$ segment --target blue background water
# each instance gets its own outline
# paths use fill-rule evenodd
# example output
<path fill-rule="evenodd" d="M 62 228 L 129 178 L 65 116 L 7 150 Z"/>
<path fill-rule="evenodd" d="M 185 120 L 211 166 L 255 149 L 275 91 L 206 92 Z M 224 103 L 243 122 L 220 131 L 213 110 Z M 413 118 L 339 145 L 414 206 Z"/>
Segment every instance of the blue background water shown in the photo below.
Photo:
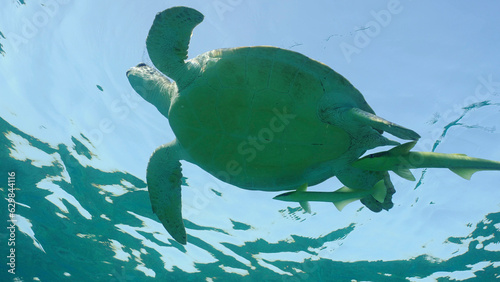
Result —
<path fill-rule="evenodd" d="M 395 207 L 388 212 L 372 213 L 357 202 L 338 212 L 333 205 L 325 203 L 312 204 L 313 214 L 306 214 L 298 205 L 272 200 L 276 193 L 245 191 L 218 181 L 194 165 L 183 163 L 183 171 L 190 185 L 183 188 L 184 216 L 190 243 L 182 247 L 168 235 L 151 211 L 145 183 L 145 169 L 150 155 L 156 147 L 175 138 L 166 119 L 132 90 L 125 76 L 126 69 L 142 61 L 149 62 L 145 47 L 145 37 L 156 13 L 172 6 L 189 5 L 205 14 L 205 21 L 195 29 L 189 50 L 190 58 L 214 48 L 259 45 L 270 45 L 294 50 L 327 64 L 350 80 L 361 92 L 379 115 L 419 132 L 422 136 L 416 150 L 464 154 L 500 161 L 500 79 L 499 2 L 491 0 L 473 4 L 469 1 L 314 1 L 212 0 L 206 1 L 133 1 L 11 0 L 0 3 L 0 100 L 0 185 L 3 198 L 7 198 L 7 171 L 16 171 L 17 193 L 16 276 L 7 272 L 8 238 L 7 201 L 1 201 L 1 281 L 151 281 L 155 278 L 166 281 L 247 281 L 261 279 L 268 281 L 429 281 L 468 280 L 489 281 L 500 277 L 500 172 L 478 172 L 469 182 L 444 169 L 416 170 L 417 182 L 409 182 L 393 175 Z M 335 178 L 310 189 L 318 191 L 332 191 L 342 186 Z"/>

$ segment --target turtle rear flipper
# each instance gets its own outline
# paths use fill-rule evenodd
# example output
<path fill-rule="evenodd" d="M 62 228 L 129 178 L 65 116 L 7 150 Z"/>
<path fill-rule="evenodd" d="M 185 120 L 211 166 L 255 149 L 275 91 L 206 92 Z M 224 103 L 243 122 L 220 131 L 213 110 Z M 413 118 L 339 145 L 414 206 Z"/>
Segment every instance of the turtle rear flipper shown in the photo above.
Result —
<path fill-rule="evenodd" d="M 324 122 L 332 124 L 340 124 L 346 126 L 353 122 L 358 122 L 356 123 L 367 125 L 380 132 L 384 131 L 404 140 L 417 140 L 421 137 L 419 134 L 412 130 L 386 120 L 376 115 L 358 108 L 346 107 L 338 107 L 340 108 L 325 109 L 320 112 L 320 116 Z M 393 145 L 397 145 L 400 143 L 394 143 Z"/>
<path fill-rule="evenodd" d="M 389 133 L 399 138 L 406 140 L 418 140 L 421 136 L 412 130 L 386 120 L 376 115 L 367 112 L 357 108 L 352 108 L 344 112 L 346 115 L 354 120 L 364 123 L 371 126 L 375 129 L 381 130 Z"/>

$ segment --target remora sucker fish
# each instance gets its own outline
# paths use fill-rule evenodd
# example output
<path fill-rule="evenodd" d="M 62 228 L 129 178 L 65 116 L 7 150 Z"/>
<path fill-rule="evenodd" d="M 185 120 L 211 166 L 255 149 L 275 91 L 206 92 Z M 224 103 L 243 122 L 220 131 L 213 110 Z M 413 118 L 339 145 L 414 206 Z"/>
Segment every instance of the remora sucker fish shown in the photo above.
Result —
<path fill-rule="evenodd" d="M 383 179 L 381 180 L 369 190 L 351 189 L 345 186 L 333 192 L 306 192 L 307 184 L 304 184 L 295 191 L 284 193 L 274 197 L 274 199 L 291 202 L 299 202 L 304 210 L 309 213 L 311 212 L 309 204 L 310 201 L 323 202 L 332 202 L 336 207 L 340 211 L 348 204 L 366 197 L 367 196 L 372 195 L 377 201 L 382 202 L 384 201 L 386 194 L 386 187 Z"/>
<path fill-rule="evenodd" d="M 416 180 L 409 169 L 424 168 L 447 168 L 458 175 L 469 180 L 474 173 L 478 171 L 489 170 L 500 170 L 500 162 L 484 159 L 470 157 L 464 154 L 450 154 L 430 152 L 411 152 L 410 150 L 415 146 L 416 142 L 408 142 L 390 150 L 368 155 L 352 163 L 352 167 L 374 171 L 392 171 L 404 178 L 412 181 Z"/>

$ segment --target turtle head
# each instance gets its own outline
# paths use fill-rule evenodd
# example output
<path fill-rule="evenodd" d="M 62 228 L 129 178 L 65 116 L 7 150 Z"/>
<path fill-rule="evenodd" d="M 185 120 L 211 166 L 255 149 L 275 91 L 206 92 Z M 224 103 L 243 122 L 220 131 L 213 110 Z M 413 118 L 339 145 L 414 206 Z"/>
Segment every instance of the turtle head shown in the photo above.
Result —
<path fill-rule="evenodd" d="M 165 117 L 168 117 L 171 99 L 176 92 L 175 84 L 172 84 L 168 78 L 158 71 L 144 63 L 141 63 L 136 66 L 129 69 L 126 73 L 128 79 L 131 85 L 137 93 L 143 97 L 147 101 L 154 105 Z"/>

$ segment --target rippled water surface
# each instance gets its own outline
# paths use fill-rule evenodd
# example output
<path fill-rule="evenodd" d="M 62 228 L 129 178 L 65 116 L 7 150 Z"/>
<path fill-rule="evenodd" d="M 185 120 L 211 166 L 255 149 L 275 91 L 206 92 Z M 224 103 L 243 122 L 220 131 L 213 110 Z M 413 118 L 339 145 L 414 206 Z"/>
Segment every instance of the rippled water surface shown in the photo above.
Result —
<path fill-rule="evenodd" d="M 500 161 L 500 71 L 498 1 L 481 1 L 481 5 L 464 1 L 411 1 L 407 0 L 353 1 L 251 1 L 247 0 L 169 1 L 135 1 L 11 0 L 0 3 L 0 189 L 2 193 L 0 237 L 2 262 L 0 281 L 193 281 L 463 281 L 491 281 L 500 278 L 500 172 L 479 172 L 467 181 L 444 169 L 415 170 L 417 181 L 411 182 L 391 174 L 396 191 L 393 209 L 374 214 L 358 202 L 348 205 L 341 213 L 330 203 L 313 203 L 310 215 L 297 204 L 272 200 L 279 193 L 242 190 L 217 180 L 196 166 L 183 161 L 183 212 L 189 243 L 184 246 L 174 241 L 152 213 L 145 178 L 146 163 L 155 148 L 175 138 L 166 119 L 132 90 L 125 75 L 128 68 L 142 61 L 150 64 L 145 45 L 145 38 L 156 13 L 172 6 L 185 5 L 195 8 L 205 14 L 205 21 L 194 30 L 189 52 L 190 58 L 209 50 L 224 47 L 268 45 L 294 50 L 328 65 L 351 81 L 362 93 L 378 115 L 417 131 L 422 137 L 415 150 L 457 153 Z M 10 183 L 15 183 L 15 233 L 9 230 L 9 175 L 15 171 Z M 333 191 L 343 186 L 337 179 L 331 179 L 309 189 L 313 191 Z M 8 263 L 12 247 L 15 254 L 14 265 Z"/>

